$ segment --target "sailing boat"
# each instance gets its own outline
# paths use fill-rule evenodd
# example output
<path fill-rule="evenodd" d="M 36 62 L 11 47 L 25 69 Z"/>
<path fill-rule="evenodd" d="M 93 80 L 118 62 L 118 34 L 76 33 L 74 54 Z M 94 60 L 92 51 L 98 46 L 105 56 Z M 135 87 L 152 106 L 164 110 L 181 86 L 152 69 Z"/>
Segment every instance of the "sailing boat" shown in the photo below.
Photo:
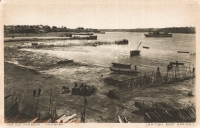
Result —
<path fill-rule="evenodd" d="M 140 50 L 138 50 L 141 44 L 141 41 L 137 48 L 138 49 L 130 51 L 130 56 L 135 56 L 140 54 Z"/>

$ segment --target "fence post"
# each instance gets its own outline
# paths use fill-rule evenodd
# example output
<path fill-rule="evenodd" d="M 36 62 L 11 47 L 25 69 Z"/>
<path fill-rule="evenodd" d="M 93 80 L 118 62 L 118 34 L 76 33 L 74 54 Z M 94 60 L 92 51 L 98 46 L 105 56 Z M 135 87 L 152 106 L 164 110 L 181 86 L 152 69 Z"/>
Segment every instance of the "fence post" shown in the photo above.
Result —
<path fill-rule="evenodd" d="M 144 121 L 145 119 L 145 108 L 144 99 L 143 101 L 143 111 Z"/>

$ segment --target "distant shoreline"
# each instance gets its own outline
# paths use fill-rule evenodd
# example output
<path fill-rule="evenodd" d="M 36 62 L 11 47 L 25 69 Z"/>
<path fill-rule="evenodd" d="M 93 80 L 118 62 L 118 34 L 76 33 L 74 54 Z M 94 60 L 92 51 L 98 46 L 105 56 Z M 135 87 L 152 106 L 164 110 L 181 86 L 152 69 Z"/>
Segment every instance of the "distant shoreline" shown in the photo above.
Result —
<path fill-rule="evenodd" d="M 150 29 L 100 29 L 100 31 L 109 32 L 144 32 L 142 33 L 147 32 L 145 33 L 149 32 L 153 32 L 153 30 L 152 29 L 148 30 Z M 172 33 L 177 33 L 190 34 L 194 34 L 197 32 L 194 30 L 183 30 L 185 31 L 177 30 L 164 29 L 166 28 L 162 29 L 157 29 L 160 31 L 164 31 Z"/>

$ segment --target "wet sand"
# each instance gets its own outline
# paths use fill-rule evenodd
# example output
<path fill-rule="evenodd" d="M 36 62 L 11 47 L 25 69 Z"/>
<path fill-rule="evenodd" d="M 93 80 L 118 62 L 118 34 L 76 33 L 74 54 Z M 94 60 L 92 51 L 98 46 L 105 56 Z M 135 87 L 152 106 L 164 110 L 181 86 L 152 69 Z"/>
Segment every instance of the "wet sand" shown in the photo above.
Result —
<path fill-rule="evenodd" d="M 47 115 L 49 103 L 49 91 L 52 87 L 54 100 L 53 103 L 57 110 L 58 115 L 66 114 L 67 115 L 71 115 L 75 113 L 80 117 L 83 107 L 84 97 L 71 95 L 71 93 L 67 94 L 60 94 L 61 86 L 68 86 L 71 90 L 74 86 L 74 82 L 83 83 L 96 86 L 98 90 L 95 94 L 87 98 L 88 102 L 88 107 L 86 110 L 86 122 L 109 122 L 111 123 L 118 122 L 117 117 L 118 115 L 127 117 L 130 116 L 130 121 L 134 123 L 135 122 L 144 122 L 142 114 L 137 112 L 139 110 L 134 105 L 134 101 L 140 101 L 144 100 L 145 104 L 152 104 L 152 102 L 165 102 L 169 103 L 173 106 L 178 107 L 184 107 L 188 105 L 195 104 L 195 97 L 188 97 L 187 93 L 190 91 L 194 91 L 195 79 L 189 80 L 168 85 L 167 84 L 157 87 L 145 88 L 136 88 L 132 90 L 126 91 L 120 93 L 120 99 L 111 99 L 107 97 L 108 91 L 112 89 L 117 89 L 116 87 L 111 85 L 107 85 L 104 81 L 105 76 L 110 74 L 109 69 L 92 65 L 86 65 L 79 63 L 75 63 L 64 65 L 56 65 L 55 62 L 61 60 L 61 58 L 49 56 L 48 54 L 42 53 L 36 53 L 28 51 L 22 51 L 15 48 L 5 48 L 4 51 L 5 61 L 4 65 L 5 69 L 4 73 L 5 81 L 5 94 L 11 94 L 15 93 L 20 101 L 20 111 L 30 115 L 33 98 L 33 90 L 41 88 L 41 96 L 36 98 L 40 101 L 39 102 L 38 106 L 41 111 L 44 119 L 46 114 Z M 25 68 L 20 67 L 20 65 L 30 66 L 35 70 L 39 71 L 39 74 Z M 13 64 L 7 62 L 17 62 L 21 65 Z"/>

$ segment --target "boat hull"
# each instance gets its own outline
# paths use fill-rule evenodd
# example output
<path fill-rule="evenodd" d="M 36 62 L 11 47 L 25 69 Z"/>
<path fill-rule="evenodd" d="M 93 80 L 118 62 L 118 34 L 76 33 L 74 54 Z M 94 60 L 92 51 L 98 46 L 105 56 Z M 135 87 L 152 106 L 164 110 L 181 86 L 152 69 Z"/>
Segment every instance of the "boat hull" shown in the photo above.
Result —
<path fill-rule="evenodd" d="M 130 56 L 135 56 L 140 54 L 140 51 L 138 50 L 133 50 L 135 51 L 130 51 Z"/>
<path fill-rule="evenodd" d="M 129 69 L 124 69 L 112 67 L 111 66 L 110 70 L 116 72 L 114 73 L 119 73 L 132 74 L 138 74 L 139 72 L 135 70 Z"/>
<path fill-rule="evenodd" d="M 188 53 L 190 52 L 182 51 L 177 51 L 177 53 Z"/>
<path fill-rule="evenodd" d="M 113 65 L 113 67 L 118 68 L 131 69 L 131 64 L 126 64 L 116 63 L 112 63 Z"/>
<path fill-rule="evenodd" d="M 144 34 L 146 38 L 147 37 L 172 37 L 172 34 L 160 34 L 156 35 L 152 34 Z"/>
<path fill-rule="evenodd" d="M 143 46 L 143 48 L 148 49 L 149 49 L 149 47 Z"/>

